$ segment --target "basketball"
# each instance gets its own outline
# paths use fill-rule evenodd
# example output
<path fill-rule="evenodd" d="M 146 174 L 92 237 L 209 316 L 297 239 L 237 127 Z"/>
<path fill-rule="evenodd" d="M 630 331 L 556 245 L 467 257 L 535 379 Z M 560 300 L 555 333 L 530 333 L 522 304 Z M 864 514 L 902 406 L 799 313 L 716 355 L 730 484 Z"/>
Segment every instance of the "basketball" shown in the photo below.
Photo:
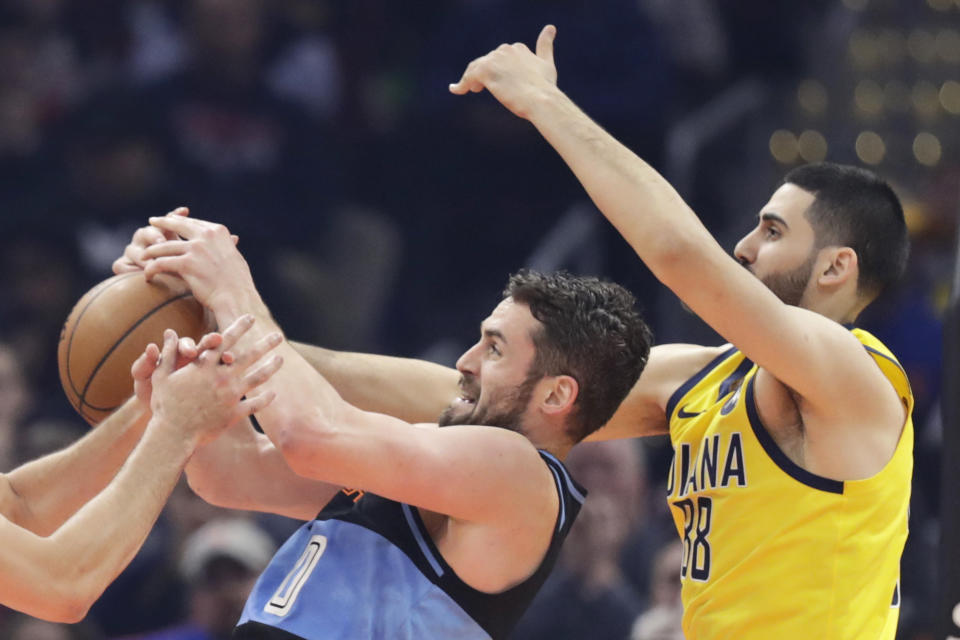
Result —
<path fill-rule="evenodd" d="M 117 408 L 133 393 L 133 380 L 130 372 L 131 366 L 151 341 L 161 346 L 164 329 L 172 328 L 182 337 L 188 336 L 198 340 L 206 331 L 204 308 L 193 297 L 184 281 L 176 276 L 161 274 L 148 283 L 141 271 L 114 276 L 93 287 L 75 305 L 64 324 L 59 341 L 58 360 L 61 383 L 70 403 L 91 425 L 95 425 Z"/>

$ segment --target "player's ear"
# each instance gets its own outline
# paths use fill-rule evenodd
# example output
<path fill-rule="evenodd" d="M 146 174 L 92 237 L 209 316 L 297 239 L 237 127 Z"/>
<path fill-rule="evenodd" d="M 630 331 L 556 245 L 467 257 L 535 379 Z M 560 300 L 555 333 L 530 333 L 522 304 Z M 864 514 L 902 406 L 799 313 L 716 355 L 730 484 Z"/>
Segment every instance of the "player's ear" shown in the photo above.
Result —
<path fill-rule="evenodd" d="M 570 412 L 579 394 L 579 385 L 576 379 L 568 375 L 560 375 L 558 376 L 550 376 L 544 379 L 548 384 L 541 403 L 541 408 L 545 413 L 555 415 Z"/>
<path fill-rule="evenodd" d="M 821 263 L 821 267 L 816 275 L 818 284 L 823 287 L 832 288 L 838 287 L 852 279 L 856 281 L 859 272 L 858 265 L 858 258 L 856 253 L 851 247 L 828 247 L 822 250 L 822 257 L 829 259 Z"/>

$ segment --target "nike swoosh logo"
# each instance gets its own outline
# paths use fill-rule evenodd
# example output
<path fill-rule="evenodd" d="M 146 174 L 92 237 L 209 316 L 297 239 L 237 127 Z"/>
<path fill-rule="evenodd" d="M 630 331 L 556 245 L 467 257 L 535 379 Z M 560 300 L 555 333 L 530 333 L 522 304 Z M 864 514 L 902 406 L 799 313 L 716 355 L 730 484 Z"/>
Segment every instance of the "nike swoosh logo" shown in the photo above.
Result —
<path fill-rule="evenodd" d="M 686 419 L 695 417 L 701 415 L 705 411 L 691 412 L 687 412 L 683 406 L 677 411 L 677 417 L 680 419 Z"/>

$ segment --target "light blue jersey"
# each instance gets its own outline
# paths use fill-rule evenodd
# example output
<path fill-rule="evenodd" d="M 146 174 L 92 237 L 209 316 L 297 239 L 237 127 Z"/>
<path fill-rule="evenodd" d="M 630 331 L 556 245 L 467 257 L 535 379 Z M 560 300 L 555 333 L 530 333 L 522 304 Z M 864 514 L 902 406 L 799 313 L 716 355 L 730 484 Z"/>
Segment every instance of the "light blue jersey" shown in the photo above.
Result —
<path fill-rule="evenodd" d="M 281 547 L 255 585 L 235 631 L 235 638 L 273 640 L 352 640 L 380 638 L 401 640 L 502 638 L 513 627 L 553 567 L 562 542 L 578 512 L 586 492 L 574 482 L 563 465 L 548 453 L 540 452 L 556 481 L 561 504 L 552 541 L 542 564 L 528 580 L 505 592 L 492 594 L 477 591 L 460 580 L 438 552 L 416 508 L 361 491 L 342 490 L 313 521 L 306 523 Z"/>

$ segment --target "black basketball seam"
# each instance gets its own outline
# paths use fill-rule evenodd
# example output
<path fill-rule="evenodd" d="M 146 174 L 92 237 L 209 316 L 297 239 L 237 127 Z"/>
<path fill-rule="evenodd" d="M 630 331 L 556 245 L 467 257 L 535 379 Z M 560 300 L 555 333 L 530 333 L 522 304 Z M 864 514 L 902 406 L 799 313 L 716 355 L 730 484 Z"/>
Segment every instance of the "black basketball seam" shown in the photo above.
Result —
<path fill-rule="evenodd" d="M 123 334 L 116 340 L 114 344 L 101 359 L 91 373 L 84 388 L 83 393 L 80 397 L 81 405 L 97 411 L 113 411 L 121 405 L 110 407 L 99 407 L 86 402 L 85 396 L 97 373 L 104 363 L 115 350 L 123 341 L 128 336 L 141 324 L 155 313 L 164 307 L 172 303 L 187 297 L 191 297 L 193 293 L 187 292 L 168 299 L 144 315 Z"/>
<path fill-rule="evenodd" d="M 127 274 L 123 277 L 119 278 L 109 285 L 105 286 L 90 299 L 78 315 L 74 323 L 74 328 L 69 337 L 65 355 L 66 375 L 70 388 L 82 404 L 82 398 L 73 381 L 70 371 L 71 354 L 73 341 L 76 331 L 80 324 L 80 320 L 95 300 L 106 291 L 118 283 L 123 281 L 131 276 L 137 275 L 136 271 Z"/>

